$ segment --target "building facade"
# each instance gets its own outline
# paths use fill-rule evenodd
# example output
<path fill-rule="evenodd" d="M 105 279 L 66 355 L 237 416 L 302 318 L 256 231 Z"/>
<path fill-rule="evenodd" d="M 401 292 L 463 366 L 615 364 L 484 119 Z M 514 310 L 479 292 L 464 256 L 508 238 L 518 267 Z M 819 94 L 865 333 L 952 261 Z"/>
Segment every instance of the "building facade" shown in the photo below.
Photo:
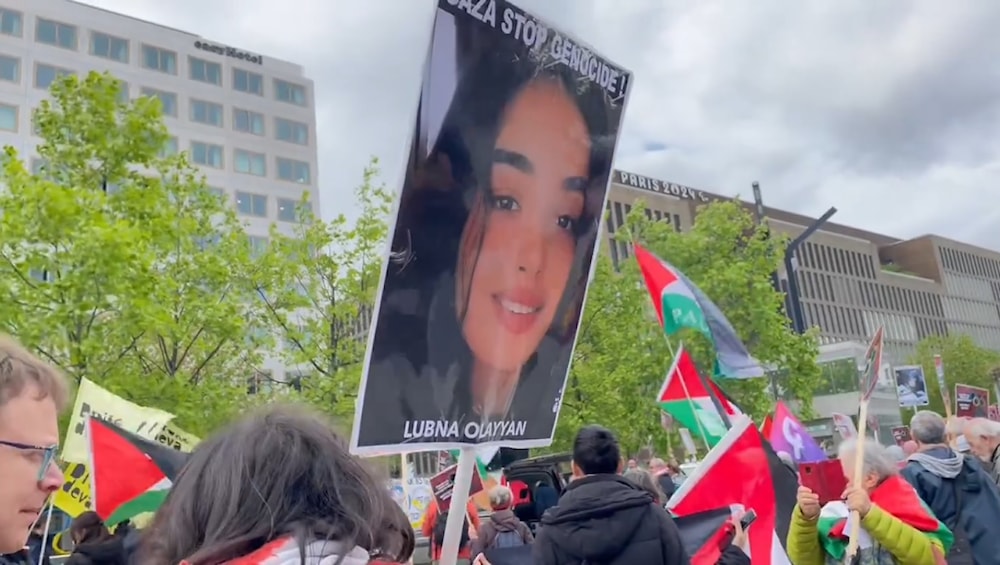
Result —
<path fill-rule="evenodd" d="M 834 223 L 826 223 L 806 241 L 797 254 L 796 273 L 806 325 L 819 327 L 824 348 L 844 343 L 866 344 L 880 325 L 885 327 L 884 362 L 890 365 L 904 364 L 920 340 L 933 335 L 968 334 L 983 348 L 1000 351 L 1000 253 L 932 235 L 905 240 Z M 612 239 L 637 200 L 643 201 L 650 219 L 666 222 L 680 232 L 691 227 L 698 207 L 728 197 L 623 171 L 615 171 L 610 189 L 603 247 L 615 263 L 631 256 L 627 246 Z M 856 392 L 856 379 L 830 377 L 819 393 L 832 399 L 818 398 L 816 408 L 825 416 L 844 400 Z M 770 207 L 764 211 L 773 230 L 795 238 L 815 219 Z M 856 347 L 843 355 L 844 359 L 857 359 Z M 782 283 L 787 289 L 787 272 L 778 273 Z"/>
<path fill-rule="evenodd" d="M 0 145 L 14 146 L 36 171 L 41 167 L 35 148 L 39 141 L 31 125 L 32 110 L 48 95 L 49 86 L 59 76 L 105 70 L 124 82 L 123 97 L 156 96 L 162 103 L 165 121 L 173 136 L 168 151 L 189 151 L 190 159 L 205 174 L 207 184 L 232 203 L 244 222 L 251 245 L 265 245 L 271 224 L 288 233 L 293 229 L 298 204 L 305 194 L 314 208 L 318 210 L 316 125 L 313 83 L 298 65 L 171 28 L 67 0 L 0 0 Z M 280 378 L 283 370 L 277 360 L 268 360 L 264 370 Z"/>

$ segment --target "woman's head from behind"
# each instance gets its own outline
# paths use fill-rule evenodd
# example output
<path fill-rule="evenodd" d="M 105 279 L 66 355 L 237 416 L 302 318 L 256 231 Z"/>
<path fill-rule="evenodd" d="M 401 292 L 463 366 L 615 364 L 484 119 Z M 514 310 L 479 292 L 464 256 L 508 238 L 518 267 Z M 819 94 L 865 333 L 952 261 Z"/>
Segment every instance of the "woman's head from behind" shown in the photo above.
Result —
<path fill-rule="evenodd" d="M 70 536 L 74 543 L 80 545 L 103 541 L 111 537 L 110 533 L 103 521 L 95 511 L 87 511 L 74 518 L 70 527 Z"/>
<path fill-rule="evenodd" d="M 369 473 L 368 467 L 349 454 L 345 444 L 326 422 L 299 407 L 269 407 L 229 426 L 198 446 L 179 475 L 145 539 L 150 540 L 143 563 L 173 565 L 185 559 L 193 565 L 214 565 L 251 553 L 270 541 L 292 534 L 304 543 L 315 540 L 328 540 L 343 543 L 345 553 L 357 545 L 369 551 L 398 547 L 385 538 L 386 525 L 393 520 L 388 490 Z"/>
<path fill-rule="evenodd" d="M 657 503 L 666 503 L 665 496 L 653 476 L 647 471 L 636 467 L 627 469 L 622 475 L 636 486 L 652 495 L 654 499 Z"/>

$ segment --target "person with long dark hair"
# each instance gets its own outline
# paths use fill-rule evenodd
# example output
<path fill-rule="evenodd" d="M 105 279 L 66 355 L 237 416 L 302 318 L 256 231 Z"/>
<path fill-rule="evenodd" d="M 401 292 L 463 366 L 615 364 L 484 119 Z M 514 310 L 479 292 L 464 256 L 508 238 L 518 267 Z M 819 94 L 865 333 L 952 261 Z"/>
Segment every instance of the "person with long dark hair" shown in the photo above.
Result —
<path fill-rule="evenodd" d="M 360 434 L 360 445 L 390 445 L 401 441 L 455 441 L 455 436 L 425 427 L 404 435 L 407 422 L 437 421 L 456 422 L 460 431 L 471 421 L 483 432 L 472 441 L 545 438 L 551 434 L 587 283 L 611 161 L 617 117 L 609 108 L 604 91 L 506 37 L 495 37 L 490 44 L 469 46 L 476 59 L 458 61 L 460 80 L 435 141 L 425 157 L 415 151 L 404 189 L 393 243 L 395 261 L 390 263 L 377 322 Z M 524 427 L 486 426 L 488 422 L 515 422 Z"/>
<path fill-rule="evenodd" d="M 322 418 L 311 414 L 307 408 L 270 406 L 235 423 L 200 444 L 191 455 L 149 529 L 144 532 L 139 562 L 145 565 L 219 565 L 236 561 L 243 565 L 365 565 L 372 557 L 401 563 L 408 560 L 414 549 L 414 536 L 404 512 L 393 501 L 385 484 L 377 478 L 362 461 L 350 455 L 344 442 Z"/>

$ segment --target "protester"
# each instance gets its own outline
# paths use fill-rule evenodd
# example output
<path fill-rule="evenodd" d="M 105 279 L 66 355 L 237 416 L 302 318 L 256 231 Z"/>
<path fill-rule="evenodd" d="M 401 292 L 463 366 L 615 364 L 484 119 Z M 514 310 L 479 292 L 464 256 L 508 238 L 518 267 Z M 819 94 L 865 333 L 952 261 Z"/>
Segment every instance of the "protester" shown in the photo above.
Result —
<path fill-rule="evenodd" d="M 790 470 L 797 478 L 799 472 L 798 467 L 792 455 L 787 452 L 783 451 L 777 451 L 776 454 L 778 458 L 787 469 Z"/>
<path fill-rule="evenodd" d="M 422 523 L 422 534 L 431 540 L 431 558 L 435 563 L 440 559 L 447 521 L 449 512 L 440 512 L 436 499 L 432 498 L 425 511 Z M 470 499 L 466 506 L 463 526 L 460 541 L 459 559 L 469 560 L 472 556 L 470 543 L 473 537 L 477 535 L 481 525 L 478 509 Z"/>
<path fill-rule="evenodd" d="M 846 551 L 850 527 L 847 519 L 849 511 L 857 511 L 861 517 L 861 535 L 859 539 L 859 563 L 907 565 L 934 565 L 941 563 L 950 533 L 923 508 L 914 491 L 898 474 L 899 469 L 885 448 L 873 440 L 865 440 L 862 483 L 848 488 L 844 494 L 844 500 L 832 502 L 821 508 L 818 495 L 805 486 L 799 486 L 796 506 L 793 512 L 786 546 L 789 559 L 794 565 L 830 565 L 842 563 Z M 845 477 L 852 483 L 858 439 L 850 439 L 839 446 L 839 457 Z"/>
<path fill-rule="evenodd" d="M 962 418 L 953 416 L 946 421 L 946 436 L 949 440 L 948 445 L 955 451 L 959 453 L 967 453 L 971 450 L 964 434 L 965 429 L 970 420 L 967 418 Z"/>
<path fill-rule="evenodd" d="M 974 458 L 957 454 L 948 446 L 946 422 L 940 415 L 929 411 L 918 411 L 910 421 L 911 435 L 918 445 L 918 451 L 910 456 L 902 474 L 936 516 L 952 530 L 956 540 L 947 557 L 950 565 L 977 564 L 995 564 L 1000 556 L 1000 530 L 996 529 L 1000 521 L 1000 491 L 991 478 Z"/>
<path fill-rule="evenodd" d="M 665 505 L 667 501 L 667 497 L 661 489 L 658 483 L 653 477 L 651 473 L 642 469 L 628 469 L 623 473 L 623 477 L 631 481 L 634 485 L 647 492 L 653 497 L 655 503 L 661 506 Z"/>
<path fill-rule="evenodd" d="M 964 435 L 970 446 L 970 451 L 986 464 L 993 480 L 996 484 L 1000 485 L 1000 423 L 984 418 L 975 418 L 965 428 Z"/>
<path fill-rule="evenodd" d="M 263 565 L 365 565 L 372 557 L 399 562 L 408 560 L 413 550 L 413 537 L 401 533 L 410 528 L 408 518 L 393 500 L 382 479 L 375 476 L 363 462 L 350 455 L 343 439 L 320 417 L 301 406 L 268 406 L 230 425 L 198 445 L 176 479 L 166 500 L 143 537 L 140 560 L 141 565 L 216 565 L 233 561 Z"/>
<path fill-rule="evenodd" d="M 908 440 L 902 444 L 902 448 L 904 453 L 906 457 L 908 457 L 917 451 L 918 447 L 917 443 L 911 439 L 912 440 Z"/>
<path fill-rule="evenodd" d="M 98 514 L 92 511 L 87 511 L 75 518 L 70 527 L 70 535 L 74 544 L 74 550 L 64 565 L 127 565 L 127 561 L 122 537 L 112 535 Z"/>
<path fill-rule="evenodd" d="M 684 564 L 689 562 L 676 526 L 664 508 L 655 503 L 652 495 L 618 474 L 622 471 L 623 461 L 617 439 L 611 431 L 601 426 L 591 425 L 579 430 L 574 441 L 572 456 L 573 479 L 557 505 L 544 515 L 532 551 L 534 565 L 562 565 L 570 563 L 600 563 L 604 565 L 635 565 Z M 749 563 L 749 559 L 738 546 L 730 546 L 720 563 Z"/>
<path fill-rule="evenodd" d="M 11 339 L 0 335 L 0 555 L 12 555 L 22 551 L 29 536 L 29 532 L 45 507 L 47 499 L 65 482 L 62 473 L 54 461 L 59 439 L 58 414 L 67 404 L 68 386 L 64 377 L 56 369 L 41 361 Z"/>
<path fill-rule="evenodd" d="M 513 494 L 507 486 L 497 486 L 489 491 L 489 499 L 492 511 L 488 519 L 479 527 L 476 538 L 471 541 L 471 555 L 476 556 L 488 549 L 517 547 L 530 544 L 535 540 L 529 527 L 515 516 L 511 508 L 513 504 Z"/>
<path fill-rule="evenodd" d="M 51 565 L 51 555 L 53 552 L 53 540 L 57 534 L 53 532 L 46 533 L 45 528 L 44 520 L 39 519 L 30 533 L 27 545 L 29 553 L 32 558 L 35 565 Z M 39 556 L 43 553 L 44 548 L 44 555 L 39 561 Z"/>
<path fill-rule="evenodd" d="M 675 493 L 677 486 L 673 474 L 672 468 L 661 458 L 653 458 L 650 462 L 650 471 L 656 480 L 659 489 L 663 496 L 663 504 Z"/>
<path fill-rule="evenodd" d="M 904 451 L 902 447 L 897 445 L 891 445 L 887 447 L 888 453 L 892 456 L 893 460 L 897 462 L 901 466 L 905 463 L 907 456 Z"/>
<path fill-rule="evenodd" d="M 0 565 L 34 565 L 34 561 L 30 555 L 28 548 L 25 547 L 20 550 L 9 554 L 0 555 Z"/>

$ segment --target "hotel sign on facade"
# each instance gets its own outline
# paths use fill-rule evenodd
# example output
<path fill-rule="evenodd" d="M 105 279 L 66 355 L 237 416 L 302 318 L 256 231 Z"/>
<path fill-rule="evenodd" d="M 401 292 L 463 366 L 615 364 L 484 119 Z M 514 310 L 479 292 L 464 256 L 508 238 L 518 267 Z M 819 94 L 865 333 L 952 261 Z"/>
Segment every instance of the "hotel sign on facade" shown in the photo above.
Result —
<path fill-rule="evenodd" d="M 674 197 L 684 200 L 707 203 L 715 199 L 703 191 L 682 185 L 667 182 L 620 170 L 616 170 L 614 176 L 617 183 L 630 187 Z"/>

